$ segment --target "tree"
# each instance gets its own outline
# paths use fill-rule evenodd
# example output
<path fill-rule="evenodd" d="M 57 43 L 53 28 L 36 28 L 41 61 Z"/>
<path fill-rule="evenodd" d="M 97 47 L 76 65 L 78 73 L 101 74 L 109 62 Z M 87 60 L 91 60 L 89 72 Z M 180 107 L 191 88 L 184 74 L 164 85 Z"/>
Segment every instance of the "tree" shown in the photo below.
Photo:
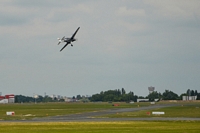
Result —
<path fill-rule="evenodd" d="M 117 91 L 118 98 L 121 94 L 121 92 L 119 88 Z"/>
<path fill-rule="evenodd" d="M 81 95 L 77 95 L 76 98 L 78 100 L 80 100 L 82 98 Z"/>
<path fill-rule="evenodd" d="M 47 96 L 46 95 L 43 99 L 43 102 L 52 102 L 53 101 L 51 97 Z"/>
<path fill-rule="evenodd" d="M 171 91 L 167 90 L 165 90 L 165 92 L 163 94 L 163 100 L 178 100 L 179 98 L 177 94 Z"/>
<path fill-rule="evenodd" d="M 137 101 L 137 97 L 135 97 L 133 92 L 130 91 L 127 95 L 126 92 L 124 88 L 122 88 L 120 92 L 120 89 L 113 90 L 109 90 L 104 92 L 100 92 L 100 94 L 96 94 L 92 95 L 93 96 L 89 99 L 92 101 L 109 101 L 122 102 Z"/>
<path fill-rule="evenodd" d="M 96 94 L 92 95 L 92 96 L 90 100 L 93 101 L 103 101 L 102 95 L 100 94 Z"/>
<path fill-rule="evenodd" d="M 191 90 L 191 96 L 194 96 L 195 94 L 194 90 Z"/>
<path fill-rule="evenodd" d="M 134 93 L 130 91 L 127 95 L 128 99 L 128 101 L 126 102 L 134 101 Z"/>
<path fill-rule="evenodd" d="M 122 88 L 122 95 L 126 94 L 126 92 L 124 88 Z"/>
<path fill-rule="evenodd" d="M 142 96 L 138 96 L 139 99 L 144 99 L 146 98 Z"/>
<path fill-rule="evenodd" d="M 156 99 L 160 99 L 161 98 L 161 94 L 157 93 L 157 91 L 155 91 L 151 93 L 146 97 L 150 100 L 148 101 L 154 101 Z"/>
<path fill-rule="evenodd" d="M 59 99 L 59 100 L 55 97 L 56 98 L 52 98 L 48 96 L 43 97 L 43 96 L 38 95 L 38 97 L 36 98 L 31 97 L 27 96 L 19 95 L 15 95 L 15 103 L 21 103 L 36 102 L 64 102 L 64 99 Z"/>
<path fill-rule="evenodd" d="M 114 95 L 112 94 L 108 94 L 107 96 L 106 94 L 103 100 L 104 101 L 114 101 Z"/>
<path fill-rule="evenodd" d="M 79 100 L 83 102 L 85 103 L 90 101 L 89 100 L 89 99 L 85 97 L 81 97 L 83 98 Z"/>
<path fill-rule="evenodd" d="M 195 96 L 199 95 L 198 94 L 197 90 L 195 90 Z"/>
<path fill-rule="evenodd" d="M 187 93 L 188 96 L 190 96 L 190 89 L 188 89 L 186 93 Z"/>
<path fill-rule="evenodd" d="M 21 95 L 15 95 L 15 103 L 23 103 L 30 102 L 34 102 L 34 98 L 32 97 L 25 96 Z"/>
<path fill-rule="evenodd" d="M 43 97 L 39 95 L 37 99 L 35 100 L 38 102 L 43 102 Z"/>
<path fill-rule="evenodd" d="M 200 100 L 200 93 L 198 93 L 197 96 L 197 100 Z"/>

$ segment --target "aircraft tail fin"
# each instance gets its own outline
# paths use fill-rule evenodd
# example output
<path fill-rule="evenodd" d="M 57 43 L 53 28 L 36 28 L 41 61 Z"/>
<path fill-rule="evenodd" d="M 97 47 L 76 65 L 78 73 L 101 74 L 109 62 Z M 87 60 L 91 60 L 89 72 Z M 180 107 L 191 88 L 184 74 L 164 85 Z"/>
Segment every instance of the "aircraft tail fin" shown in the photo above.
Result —
<path fill-rule="evenodd" d="M 57 38 L 58 40 L 58 45 L 63 41 L 59 38 Z"/>

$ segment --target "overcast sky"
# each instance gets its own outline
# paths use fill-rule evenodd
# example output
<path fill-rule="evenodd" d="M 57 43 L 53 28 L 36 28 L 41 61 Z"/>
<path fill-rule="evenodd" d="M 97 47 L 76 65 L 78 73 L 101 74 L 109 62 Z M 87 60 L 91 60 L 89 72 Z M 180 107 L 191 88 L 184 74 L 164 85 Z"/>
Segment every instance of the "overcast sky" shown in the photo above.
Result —
<path fill-rule="evenodd" d="M 91 95 L 104 91 L 125 88 L 126 92 L 131 91 L 140 96 L 148 96 L 148 86 L 154 86 L 156 91 L 163 93 L 166 90 L 170 90 L 180 95 L 188 89 L 196 90 L 200 93 L 200 0 L 194 0 L 94 0 L 36 0 L 32 1 L 24 0 L 0 0 L 0 91 L 3 95 L 7 94 L 24 95 L 31 96 L 34 94 L 44 95 L 45 91 L 47 95 L 55 94 L 64 96 Z M 57 45 L 58 41 L 57 38 L 65 37 L 70 37 L 80 25 L 80 29 L 75 37 L 79 40 L 73 43 L 74 47 L 68 46 L 61 52 L 60 51 L 64 44 Z"/>

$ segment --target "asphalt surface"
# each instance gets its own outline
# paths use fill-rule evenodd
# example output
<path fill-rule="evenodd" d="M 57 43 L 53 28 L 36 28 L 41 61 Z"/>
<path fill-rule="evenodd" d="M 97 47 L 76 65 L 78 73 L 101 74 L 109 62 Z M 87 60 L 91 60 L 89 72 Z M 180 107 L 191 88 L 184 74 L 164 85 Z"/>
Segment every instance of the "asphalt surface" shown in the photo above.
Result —
<path fill-rule="evenodd" d="M 112 109 L 101 111 L 84 113 L 78 114 L 74 114 L 62 116 L 55 116 L 40 118 L 35 118 L 31 120 L 25 120 L 7 121 L 0 121 L 1 122 L 76 122 L 76 121 L 78 122 L 83 121 L 81 122 L 98 121 L 200 121 L 200 118 L 189 118 L 181 117 L 174 118 L 176 117 L 171 118 L 167 117 L 161 117 L 135 118 L 95 118 L 95 117 L 109 114 L 113 114 L 125 112 L 133 112 L 143 110 L 150 110 L 154 109 L 168 107 L 179 106 L 181 105 L 175 104 L 172 104 L 168 105 L 156 105 L 144 107 L 132 108 L 128 108 Z"/>

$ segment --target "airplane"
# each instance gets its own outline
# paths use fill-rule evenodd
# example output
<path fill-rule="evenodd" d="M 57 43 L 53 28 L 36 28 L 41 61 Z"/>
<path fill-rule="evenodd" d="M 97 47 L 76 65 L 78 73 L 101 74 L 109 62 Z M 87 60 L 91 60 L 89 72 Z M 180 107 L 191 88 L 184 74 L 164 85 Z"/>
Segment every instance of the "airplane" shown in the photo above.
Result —
<path fill-rule="evenodd" d="M 73 45 L 71 43 L 77 40 L 77 39 L 74 38 L 76 34 L 80 28 L 81 27 L 78 27 L 74 34 L 69 38 L 65 38 L 65 35 L 62 39 L 58 38 L 59 43 L 58 41 L 58 45 L 62 42 L 66 42 L 66 43 L 62 49 L 61 48 L 60 53 L 68 44 L 71 44 L 71 45 L 72 47 Z"/>

